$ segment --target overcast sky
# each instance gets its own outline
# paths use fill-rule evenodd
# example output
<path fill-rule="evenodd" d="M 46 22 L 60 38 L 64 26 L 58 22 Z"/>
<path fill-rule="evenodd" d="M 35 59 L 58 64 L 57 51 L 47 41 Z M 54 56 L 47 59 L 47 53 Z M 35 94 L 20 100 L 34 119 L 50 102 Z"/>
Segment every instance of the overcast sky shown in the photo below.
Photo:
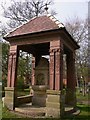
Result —
<path fill-rule="evenodd" d="M 62 22 L 66 21 L 66 19 L 70 18 L 74 18 L 74 16 L 77 16 L 81 18 L 81 19 L 85 19 L 87 17 L 88 13 L 88 1 L 84 0 L 53 0 L 57 2 L 55 2 L 55 8 L 57 9 L 55 9 L 58 14 L 57 13 L 57 18 Z"/>
<path fill-rule="evenodd" d="M 81 18 L 81 19 L 85 19 L 87 17 L 88 13 L 88 1 L 90 0 L 54 0 L 54 5 L 52 6 L 55 10 L 57 13 L 56 18 L 60 20 L 58 21 L 65 22 L 66 20 L 66 19 L 70 18 L 74 18 L 74 16 L 77 16 Z M 2 12 L 1 7 L 0 10 L 0 20 L 3 21 Z M 11 0 L 0 0 L 0 3 L 6 1 L 7 3 L 8 6 L 10 3 L 9 1 Z"/>

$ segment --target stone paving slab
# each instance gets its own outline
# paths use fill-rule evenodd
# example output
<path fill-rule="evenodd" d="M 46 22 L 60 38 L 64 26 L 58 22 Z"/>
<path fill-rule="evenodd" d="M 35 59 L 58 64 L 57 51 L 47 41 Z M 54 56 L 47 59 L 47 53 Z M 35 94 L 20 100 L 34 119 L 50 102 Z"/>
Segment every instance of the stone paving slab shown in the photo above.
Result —
<path fill-rule="evenodd" d="M 16 112 L 23 114 L 26 116 L 32 117 L 36 118 L 35 117 L 37 118 L 38 116 L 40 118 L 41 117 L 45 117 L 47 109 L 46 108 L 46 107 L 33 106 L 32 103 L 27 103 L 29 104 L 24 104 L 16 108 L 15 109 Z M 81 110 L 75 109 L 71 106 L 65 106 L 65 115 L 69 114 L 73 115 L 77 115 L 81 112 L 79 111 Z M 51 110 L 52 110 L 52 109 L 51 108 Z"/>
<path fill-rule="evenodd" d="M 32 106 L 32 104 L 30 103 L 28 104 L 24 104 L 16 108 L 15 107 L 15 111 L 21 113 L 21 114 L 25 114 L 27 116 L 37 117 L 40 116 L 45 116 L 46 110 L 45 112 L 46 108 L 44 107 Z"/>

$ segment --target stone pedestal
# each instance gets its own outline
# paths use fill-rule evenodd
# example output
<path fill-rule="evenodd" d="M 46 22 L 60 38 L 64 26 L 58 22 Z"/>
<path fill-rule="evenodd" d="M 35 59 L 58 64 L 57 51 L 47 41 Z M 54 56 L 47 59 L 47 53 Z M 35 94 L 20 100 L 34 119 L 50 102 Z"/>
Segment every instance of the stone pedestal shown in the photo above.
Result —
<path fill-rule="evenodd" d="M 63 92 L 55 90 L 47 90 L 47 94 L 46 107 L 46 116 L 49 117 L 53 117 L 58 118 L 64 115 L 64 96 L 65 96 Z"/>
<path fill-rule="evenodd" d="M 5 90 L 5 97 L 4 102 L 8 109 L 9 107 L 10 110 L 14 110 L 15 108 L 16 103 L 15 102 L 16 99 L 15 98 L 16 94 L 15 96 L 15 88 L 10 87 L 6 87 Z"/>
<path fill-rule="evenodd" d="M 46 105 L 46 91 L 47 87 L 44 85 L 38 85 L 40 86 L 36 85 L 34 86 L 32 86 L 33 91 L 34 89 L 34 94 L 32 100 L 32 105 L 40 106 L 41 107 L 45 107 Z"/>

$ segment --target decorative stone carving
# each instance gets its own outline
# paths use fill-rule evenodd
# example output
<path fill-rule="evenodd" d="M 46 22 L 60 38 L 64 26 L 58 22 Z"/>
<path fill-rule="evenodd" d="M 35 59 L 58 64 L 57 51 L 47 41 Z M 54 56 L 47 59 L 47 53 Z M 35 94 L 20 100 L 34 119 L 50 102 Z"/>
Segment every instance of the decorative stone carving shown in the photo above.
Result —
<path fill-rule="evenodd" d="M 36 85 L 45 85 L 45 77 L 43 73 L 39 73 L 36 78 Z"/>
<path fill-rule="evenodd" d="M 47 59 L 43 57 L 42 56 L 41 60 L 40 60 L 38 65 L 35 69 L 35 81 L 36 85 L 48 85 L 49 77 L 49 63 Z"/>

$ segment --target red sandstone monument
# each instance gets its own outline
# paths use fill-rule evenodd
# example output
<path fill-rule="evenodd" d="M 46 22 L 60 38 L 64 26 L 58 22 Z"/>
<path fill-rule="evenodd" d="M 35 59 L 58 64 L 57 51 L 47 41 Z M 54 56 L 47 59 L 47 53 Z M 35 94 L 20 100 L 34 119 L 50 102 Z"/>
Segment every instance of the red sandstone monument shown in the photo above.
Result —
<path fill-rule="evenodd" d="M 79 48 L 79 47 L 75 41 L 67 31 L 64 25 L 61 23 L 54 17 L 50 15 L 45 15 L 43 16 L 35 17 L 25 24 L 17 28 L 13 31 L 6 35 L 5 39 L 10 42 L 10 48 L 8 64 L 8 77 L 7 86 L 5 90 L 5 103 L 10 110 L 14 110 L 18 103 L 16 84 L 17 82 L 17 73 L 18 61 L 19 51 L 22 50 L 26 52 L 31 53 L 33 57 L 32 60 L 32 87 L 34 91 L 34 93 L 32 99 L 32 104 L 46 107 L 46 115 L 48 116 L 59 117 L 63 115 L 64 113 L 64 104 L 72 105 L 74 108 L 76 105 L 75 86 L 76 86 L 75 67 L 75 50 Z M 67 88 L 66 93 L 64 93 L 63 88 L 63 57 L 64 53 L 66 55 L 67 71 L 67 79 L 66 77 L 67 83 Z M 46 60 L 41 57 L 46 55 L 49 55 L 49 61 Z M 45 65 L 44 67 L 42 66 Z"/>

